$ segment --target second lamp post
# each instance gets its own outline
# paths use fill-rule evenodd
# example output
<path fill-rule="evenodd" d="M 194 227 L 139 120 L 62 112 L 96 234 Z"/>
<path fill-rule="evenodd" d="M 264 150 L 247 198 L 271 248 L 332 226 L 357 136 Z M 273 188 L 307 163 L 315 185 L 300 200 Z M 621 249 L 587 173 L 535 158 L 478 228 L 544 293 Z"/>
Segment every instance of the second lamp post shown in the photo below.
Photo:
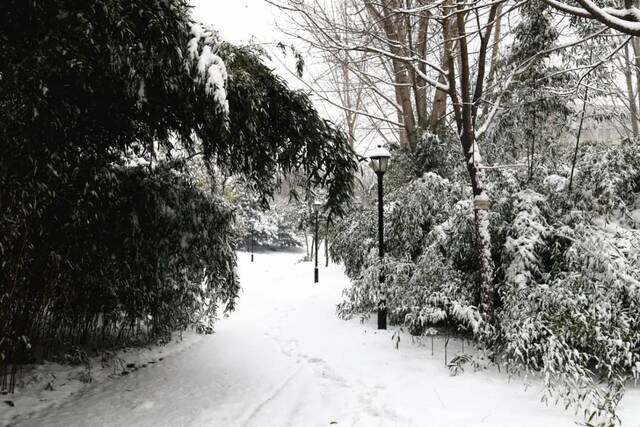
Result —
<path fill-rule="evenodd" d="M 251 261 L 253 264 L 254 260 L 254 226 L 252 222 L 251 227 L 251 239 L 250 243 L 251 253 Z"/>
<path fill-rule="evenodd" d="M 318 242 L 319 214 L 322 208 L 322 203 L 318 201 L 314 201 L 313 205 L 313 209 L 315 214 L 315 238 L 314 243 L 315 241 L 315 258 L 314 279 L 314 283 L 318 283 L 319 279 L 318 262 L 318 249 L 319 245 Z"/>
<path fill-rule="evenodd" d="M 378 227 L 379 255 L 381 262 L 384 255 L 384 246 L 383 201 L 383 176 L 388 167 L 390 157 L 390 153 L 382 145 L 378 145 L 370 154 L 370 165 L 376 174 L 378 179 Z M 381 291 L 380 300 L 378 308 L 378 329 L 386 329 L 387 325 L 387 318 L 386 299 L 383 288 L 384 286 L 384 274 L 380 273 L 379 279 Z"/>

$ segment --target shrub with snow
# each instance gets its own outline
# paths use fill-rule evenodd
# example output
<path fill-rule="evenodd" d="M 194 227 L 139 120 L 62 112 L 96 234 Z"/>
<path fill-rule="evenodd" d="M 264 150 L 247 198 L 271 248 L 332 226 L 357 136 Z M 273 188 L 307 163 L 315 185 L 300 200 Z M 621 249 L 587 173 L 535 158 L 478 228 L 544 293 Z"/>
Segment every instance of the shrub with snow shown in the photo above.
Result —
<path fill-rule="evenodd" d="M 435 326 L 472 332 L 479 343 L 493 354 L 493 359 L 510 370 L 539 376 L 546 387 L 545 398 L 581 410 L 591 424 L 615 425 L 616 407 L 628 382 L 639 379 L 640 370 L 640 234 L 633 216 L 640 180 L 640 155 L 629 147 L 589 147 L 574 178 L 572 193 L 568 193 L 570 164 L 561 165 L 544 178 L 529 181 L 527 175 L 502 169 L 494 172 L 488 188 L 493 200 L 490 218 L 493 259 L 497 267 L 494 284 L 498 291 L 495 324 L 485 325 L 477 310 L 479 299 L 477 258 L 474 252 L 473 212 L 468 196 L 437 175 L 429 174 L 390 191 L 385 216 L 385 259 L 378 259 L 374 205 L 364 213 L 360 208 L 335 228 L 333 257 L 344 262 L 353 285 L 344 291 L 345 300 L 338 306 L 339 314 L 346 317 L 357 315 L 367 316 L 376 309 L 380 295 L 385 294 L 391 322 L 405 327 L 417 335 Z"/>

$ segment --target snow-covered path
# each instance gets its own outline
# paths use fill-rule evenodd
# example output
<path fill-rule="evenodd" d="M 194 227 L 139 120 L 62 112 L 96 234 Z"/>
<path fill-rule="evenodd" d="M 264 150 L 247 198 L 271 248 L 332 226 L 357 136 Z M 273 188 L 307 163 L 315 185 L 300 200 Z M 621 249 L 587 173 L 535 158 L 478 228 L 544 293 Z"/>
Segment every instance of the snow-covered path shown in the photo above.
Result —
<path fill-rule="evenodd" d="M 151 367 L 137 371 L 128 376 L 100 383 L 62 405 L 17 425 L 24 426 L 323 426 L 333 425 L 362 426 L 519 426 L 572 426 L 576 419 L 573 414 L 541 403 L 539 390 L 533 386 L 526 392 L 520 379 L 509 382 L 507 376 L 494 372 L 466 372 L 452 378 L 444 366 L 441 341 L 437 341 L 434 357 L 429 346 L 414 345 L 408 335 L 403 335 L 397 351 L 391 338 L 393 330 L 378 332 L 371 323 L 362 324 L 357 320 L 346 322 L 335 317 L 335 309 L 341 290 L 349 283 L 338 267 L 321 268 L 319 284 L 313 285 L 312 263 L 296 263 L 302 254 L 290 253 L 257 254 L 252 265 L 247 254 L 239 253 L 241 283 L 244 289 L 236 313 L 218 323 L 216 333 Z M 626 396 L 622 412 L 625 426 L 640 427 L 640 416 L 634 406 L 640 407 L 640 394 L 637 389 Z M 450 345 L 450 354 L 459 350 L 459 342 Z"/>

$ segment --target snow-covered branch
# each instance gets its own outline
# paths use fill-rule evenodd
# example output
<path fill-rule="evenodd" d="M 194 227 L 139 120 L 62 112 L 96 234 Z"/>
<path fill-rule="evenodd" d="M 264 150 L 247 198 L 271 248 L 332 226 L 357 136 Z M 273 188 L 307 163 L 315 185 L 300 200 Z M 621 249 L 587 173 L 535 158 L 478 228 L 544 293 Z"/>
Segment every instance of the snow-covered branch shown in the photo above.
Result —
<path fill-rule="evenodd" d="M 608 8 L 601 8 L 590 0 L 575 0 L 583 7 L 574 7 L 557 0 L 543 0 L 548 4 L 556 9 L 571 15 L 584 18 L 594 19 L 604 24 L 608 27 L 629 35 L 640 36 L 640 10 L 634 7 L 622 9 Z"/>

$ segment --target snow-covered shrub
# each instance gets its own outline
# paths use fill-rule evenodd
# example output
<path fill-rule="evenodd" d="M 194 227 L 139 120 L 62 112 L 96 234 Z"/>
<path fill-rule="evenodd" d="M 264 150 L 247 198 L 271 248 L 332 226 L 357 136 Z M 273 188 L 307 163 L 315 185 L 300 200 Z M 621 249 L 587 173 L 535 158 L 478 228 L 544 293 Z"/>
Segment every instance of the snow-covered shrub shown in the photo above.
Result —
<path fill-rule="evenodd" d="M 400 260 L 415 260 L 420 254 L 423 241 L 432 228 L 446 218 L 451 207 L 454 198 L 449 181 L 433 173 L 427 173 L 421 178 L 413 180 L 386 195 L 384 226 L 385 253 Z M 377 210 L 375 204 L 360 203 L 334 225 L 331 238 L 332 245 L 331 254 L 334 261 L 343 263 L 350 278 L 355 279 L 360 276 L 361 270 L 374 262 L 368 258 L 372 250 L 378 248 L 377 229 Z"/>
<path fill-rule="evenodd" d="M 514 218 L 509 224 L 505 241 L 502 252 L 502 266 L 504 273 L 505 284 L 518 286 L 533 283 L 542 275 L 542 268 L 543 258 L 541 253 L 546 247 L 545 237 L 550 231 L 545 217 L 541 211 L 540 205 L 544 205 L 546 200 L 544 196 L 531 190 L 527 189 L 517 193 L 513 199 Z"/>
<path fill-rule="evenodd" d="M 594 146 L 589 148 L 577 166 L 574 178 L 575 194 L 573 198 L 577 207 L 584 211 L 609 215 L 613 214 L 617 211 L 633 210 L 634 201 L 640 192 L 640 153 L 636 146 L 629 143 L 624 143 L 619 146 Z"/>
<path fill-rule="evenodd" d="M 239 183 L 228 197 L 231 203 L 237 207 L 237 230 L 245 247 L 250 247 L 253 239 L 253 245 L 272 248 L 298 247 L 302 245 L 300 233 L 309 210 L 302 202 L 276 199 L 269 208 L 265 208 L 259 201 L 257 196 L 245 185 Z"/>
<path fill-rule="evenodd" d="M 640 285 L 638 280 L 640 269 L 636 247 L 640 241 L 640 234 L 636 231 L 623 229 L 618 226 L 606 226 L 572 221 L 572 226 L 547 227 L 536 206 L 522 206 L 529 215 L 534 215 L 526 226 L 519 225 L 517 234 L 507 244 L 504 252 L 505 266 L 508 270 L 501 290 L 502 304 L 499 312 L 500 344 L 498 351 L 511 369 L 540 374 L 546 387 L 548 399 L 562 400 L 565 405 L 583 409 L 585 416 L 611 423 L 615 422 L 615 410 L 625 384 L 630 379 L 637 380 L 640 370 Z M 544 201 L 537 195 L 534 201 L 538 204 Z M 550 257 L 545 259 L 541 253 L 546 251 Z M 516 245 L 518 239 L 524 244 Z"/>
<path fill-rule="evenodd" d="M 418 131 L 416 138 L 416 148 L 412 152 L 408 148 L 394 146 L 390 147 L 393 159 L 384 178 L 385 186 L 392 192 L 429 172 L 434 173 L 450 180 L 455 180 L 466 173 L 459 160 L 461 156 L 460 146 L 457 137 L 443 130 L 439 135 L 424 131 Z"/>
<path fill-rule="evenodd" d="M 344 291 L 344 300 L 337 308 L 341 316 L 367 315 L 375 309 L 383 292 L 391 322 L 404 325 L 414 334 L 419 334 L 430 325 L 435 325 L 477 330 L 479 319 L 474 305 L 477 294 L 472 284 L 476 269 L 471 259 L 472 219 L 469 202 L 454 203 L 457 193 L 448 180 L 433 173 L 427 173 L 422 177 L 389 194 L 390 203 L 385 216 L 385 258 L 380 260 L 377 249 L 375 214 L 370 210 L 367 216 L 359 209 L 355 214 L 340 222 L 334 230 L 332 254 L 335 260 L 344 262 L 347 272 L 353 281 L 353 285 Z M 380 277 L 384 277 L 384 283 L 380 284 Z"/>
<path fill-rule="evenodd" d="M 372 262 L 374 258 L 369 258 L 369 254 L 374 250 L 377 257 L 377 212 L 373 205 L 367 205 L 361 202 L 356 202 L 344 217 L 335 222 L 331 228 L 329 239 L 331 243 L 330 254 L 333 261 L 337 263 L 342 263 L 349 278 L 354 279 L 358 278 L 365 265 Z"/>
<path fill-rule="evenodd" d="M 389 312 L 390 321 L 394 323 L 401 323 L 403 315 L 402 308 L 398 306 L 398 299 L 395 291 L 404 287 L 410 279 L 414 268 L 413 262 L 398 260 L 391 257 L 379 258 L 377 249 L 372 249 L 365 259 L 365 263 L 350 287 L 344 290 L 343 294 L 345 298 L 338 306 L 338 314 L 344 318 L 350 318 L 356 315 L 360 315 L 364 318 L 374 311 L 384 294 Z"/>
<path fill-rule="evenodd" d="M 386 212 L 385 219 L 388 228 L 385 238 L 385 244 L 386 252 L 400 259 L 406 258 L 414 261 L 420 254 L 425 237 L 435 226 L 443 222 L 449 215 L 456 196 L 449 181 L 432 172 L 427 172 L 422 178 L 416 179 L 398 189 L 389 196 L 390 200 L 385 207 Z"/>
<path fill-rule="evenodd" d="M 553 167 L 553 161 L 539 166 L 536 172 L 547 171 L 547 175 L 531 181 L 520 171 L 495 173 L 491 179 L 493 252 L 497 268 L 495 284 L 499 291 L 496 333 L 490 342 L 484 342 L 512 370 L 542 376 L 546 386 L 546 397 L 558 399 L 568 406 L 582 408 L 586 417 L 606 422 L 615 422 L 615 409 L 625 382 L 638 376 L 638 333 L 637 286 L 632 283 L 638 276 L 637 234 L 633 221 L 625 221 L 626 212 L 634 205 L 638 190 L 638 154 L 623 146 L 591 147 L 577 164 L 572 193 L 568 193 L 571 167 L 570 160 Z"/>
<path fill-rule="evenodd" d="M 446 210 L 448 214 L 443 221 L 434 226 L 425 238 L 420 255 L 415 262 L 415 267 L 409 281 L 401 291 L 402 299 L 398 305 L 405 311 L 402 321 L 413 333 L 421 333 L 430 326 L 442 326 L 477 332 L 480 320 L 476 307 L 479 294 L 475 286 L 478 269 L 473 256 L 473 241 L 474 235 L 470 205 L 469 201 L 461 201 Z"/>
<path fill-rule="evenodd" d="M 386 194 L 385 225 L 386 256 L 382 261 L 378 258 L 375 205 L 362 205 L 336 227 L 334 256 L 345 264 L 353 283 L 344 293 L 344 301 L 337 307 L 341 317 L 366 316 L 375 311 L 381 296 L 385 295 L 390 321 L 420 335 L 433 326 L 469 331 L 492 355 L 492 359 L 505 365 L 509 371 L 541 377 L 545 386 L 545 398 L 581 410 L 590 423 L 616 424 L 615 410 L 627 382 L 640 379 L 640 232 L 633 216 L 637 214 L 637 195 L 640 189 L 640 155 L 627 146 L 591 147 L 578 163 L 571 194 L 569 188 L 571 162 L 556 158 L 557 168 L 551 163 L 540 165 L 532 180 L 527 170 L 492 169 L 487 189 L 491 195 L 490 230 L 492 237 L 492 256 L 496 266 L 494 285 L 497 291 L 495 324 L 485 325 L 479 314 L 478 264 L 475 248 L 474 214 L 468 192 L 434 174 L 410 180 Z M 488 325 L 494 333 L 483 334 Z"/>
<path fill-rule="evenodd" d="M 290 212 L 273 209 L 257 211 L 253 217 L 249 218 L 242 218 L 242 222 L 243 240 L 250 243 L 253 238 L 253 244 L 271 248 L 300 247 L 302 243 L 298 234 L 301 226 L 301 218 L 291 218 Z"/>
<path fill-rule="evenodd" d="M 638 377 L 640 350 L 640 313 L 638 309 L 638 233 L 627 225 L 620 214 L 633 202 L 637 177 L 634 156 L 614 146 L 586 156 L 573 183 L 573 195 L 568 194 L 570 165 L 564 164 L 534 187 L 538 192 L 523 186 L 524 180 L 513 180 L 502 174 L 491 182 L 495 202 L 492 208 L 492 232 L 495 236 L 493 252 L 497 263 L 496 285 L 499 291 L 496 333 L 490 342 L 485 342 L 511 370 L 541 376 L 546 387 L 545 398 L 560 400 L 567 406 L 584 409 L 584 417 L 609 423 L 615 422 L 615 409 L 626 381 Z M 608 170 L 606 165 L 595 161 L 598 157 L 613 159 Z"/>
<path fill-rule="evenodd" d="M 477 292 L 472 283 L 466 279 L 465 274 L 453 266 L 450 260 L 445 257 L 445 254 L 438 242 L 428 246 L 417 262 L 415 270 L 409 282 L 408 289 L 401 292 L 402 298 L 400 307 L 406 311 L 403 321 L 413 333 L 422 333 L 428 326 L 449 326 L 464 330 L 469 330 L 476 333 L 480 326 L 480 318 L 476 306 Z"/>

